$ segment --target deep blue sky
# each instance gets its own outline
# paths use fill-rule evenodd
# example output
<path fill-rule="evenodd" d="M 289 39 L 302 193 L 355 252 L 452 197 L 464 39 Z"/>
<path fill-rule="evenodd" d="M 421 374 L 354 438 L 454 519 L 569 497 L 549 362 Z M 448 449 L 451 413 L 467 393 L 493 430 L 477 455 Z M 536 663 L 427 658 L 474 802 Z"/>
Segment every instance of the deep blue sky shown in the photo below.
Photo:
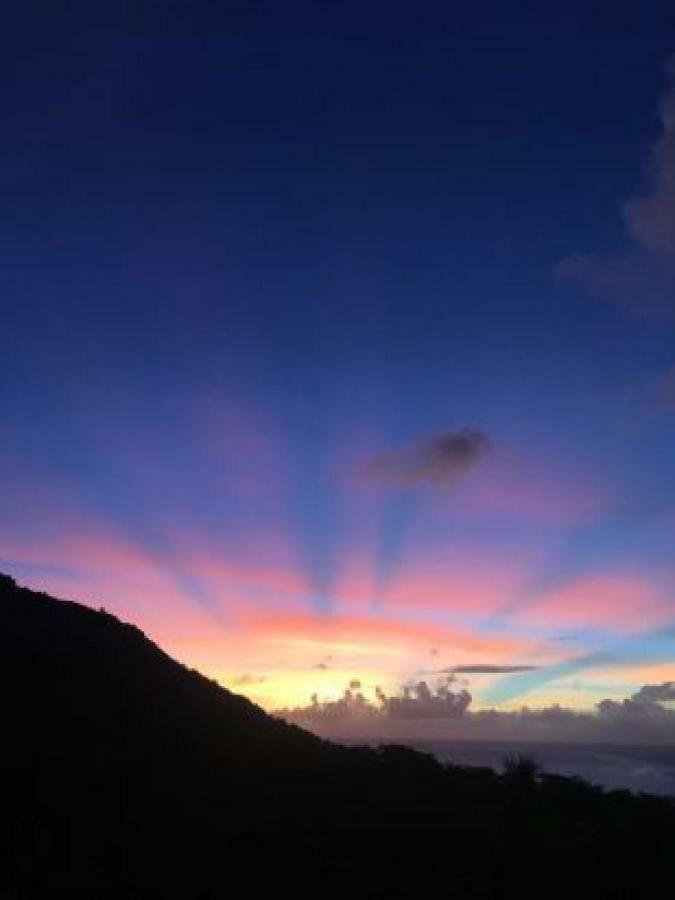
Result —
<path fill-rule="evenodd" d="M 543 632 L 510 614 L 552 591 L 609 578 L 647 580 L 650 589 L 670 596 L 675 480 L 671 459 L 675 422 L 666 387 L 675 361 L 673 318 L 637 314 L 556 274 L 558 263 L 578 253 L 621 258 L 635 243 L 621 215 L 626 199 L 651 191 L 645 171 L 660 134 L 659 99 L 667 89 L 663 66 L 675 49 L 675 10 L 670 3 L 206 3 L 27 3 L 5 9 L 1 42 L 0 245 L 2 348 L 0 363 L 1 562 L 19 575 L 42 584 L 59 574 L 62 590 L 113 592 L 105 578 L 84 581 L 74 549 L 58 563 L 58 540 L 96 527 L 142 549 L 202 608 L 217 601 L 192 564 L 178 562 L 175 546 L 212 540 L 211 555 L 253 562 L 279 556 L 308 582 L 305 605 L 318 615 L 339 615 L 341 570 L 370 544 L 368 614 L 387 615 L 381 591 L 429 557 L 484 570 L 515 561 L 528 573 L 508 598 L 509 619 L 495 600 L 488 616 L 468 623 L 482 634 Z M 495 454 L 466 496 L 394 489 L 376 497 L 352 478 L 373 455 L 464 427 L 487 433 Z M 585 653 L 611 639 L 613 623 L 571 619 Z M 417 597 L 395 617 L 438 620 Z M 450 598 L 441 613 L 454 622 L 459 610 Z M 648 625 L 669 623 L 660 612 Z"/>

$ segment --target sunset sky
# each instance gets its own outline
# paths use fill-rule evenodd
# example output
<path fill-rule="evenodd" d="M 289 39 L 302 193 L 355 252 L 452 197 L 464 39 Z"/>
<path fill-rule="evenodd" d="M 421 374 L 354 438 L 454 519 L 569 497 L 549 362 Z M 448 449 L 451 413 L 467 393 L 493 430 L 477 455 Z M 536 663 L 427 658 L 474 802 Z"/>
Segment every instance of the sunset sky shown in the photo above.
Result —
<path fill-rule="evenodd" d="M 391 691 L 421 676 L 431 683 L 458 666 L 477 707 L 562 704 L 581 709 L 675 677 L 675 28 L 673 3 L 464 4 L 258 3 L 197 3 L 185 4 L 75 3 L 28 14 L 18 4 L 3 27 L 0 256 L 0 568 L 24 584 L 100 607 L 136 624 L 173 656 L 272 709 L 339 695 L 350 681 Z"/>

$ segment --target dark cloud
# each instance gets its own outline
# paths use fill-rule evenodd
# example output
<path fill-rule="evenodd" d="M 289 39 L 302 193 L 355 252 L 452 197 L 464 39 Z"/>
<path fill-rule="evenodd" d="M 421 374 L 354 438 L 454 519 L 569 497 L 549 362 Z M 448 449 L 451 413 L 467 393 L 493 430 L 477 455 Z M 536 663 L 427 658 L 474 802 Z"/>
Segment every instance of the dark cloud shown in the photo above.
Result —
<path fill-rule="evenodd" d="M 632 242 L 632 248 L 624 255 L 610 257 L 592 254 L 576 254 L 561 261 L 555 269 L 559 275 L 577 282 L 593 294 L 609 298 L 643 315 L 675 317 L 675 58 L 667 63 L 668 87 L 661 104 L 662 133 L 651 153 L 646 175 L 646 187 L 644 193 L 624 204 L 623 215 L 627 232 Z"/>
<path fill-rule="evenodd" d="M 319 662 L 315 664 L 313 668 L 317 670 L 322 670 L 324 671 L 330 669 L 333 658 L 332 654 L 324 654 L 322 658 Z"/>
<path fill-rule="evenodd" d="M 440 670 L 445 673 L 462 674 L 507 674 L 531 671 L 539 667 L 531 665 L 503 665 L 481 664 L 472 664 L 452 667 Z"/>
<path fill-rule="evenodd" d="M 239 687 L 247 686 L 264 683 L 266 680 L 265 676 L 257 676 L 250 674 L 244 674 L 231 680 L 233 685 Z"/>
<path fill-rule="evenodd" d="M 675 682 L 666 682 L 659 685 L 646 685 L 630 697 L 621 701 L 603 700 L 598 705 L 598 710 L 601 715 L 615 719 L 633 721 L 637 718 L 656 718 L 660 719 L 673 717 L 673 713 L 668 708 L 663 706 L 662 702 L 675 701 Z"/>
<path fill-rule="evenodd" d="M 461 429 L 456 431 L 446 431 L 421 440 L 404 448 L 387 451 L 374 458 L 359 471 L 360 476 L 369 480 L 405 485 L 451 485 L 472 468 L 484 457 L 491 445 L 489 438 L 480 430 Z"/>
<path fill-rule="evenodd" d="M 645 685 L 633 696 L 633 700 L 641 702 L 657 703 L 671 701 L 675 700 L 675 682 L 670 681 L 657 685 Z"/>
<path fill-rule="evenodd" d="M 391 718 L 420 719 L 436 719 L 461 718 L 467 711 L 473 699 L 467 690 L 452 691 L 447 683 L 442 683 L 431 689 L 427 682 L 422 680 L 414 684 L 404 686 L 400 694 L 388 697 L 381 691 L 378 696 L 383 713 Z"/>

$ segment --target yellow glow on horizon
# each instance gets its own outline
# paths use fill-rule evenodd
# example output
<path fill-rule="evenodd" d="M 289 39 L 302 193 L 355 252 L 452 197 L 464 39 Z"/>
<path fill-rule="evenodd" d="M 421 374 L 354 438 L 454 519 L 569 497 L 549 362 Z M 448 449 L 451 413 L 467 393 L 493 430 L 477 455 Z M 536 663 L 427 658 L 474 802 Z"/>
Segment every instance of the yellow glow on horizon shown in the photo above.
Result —
<path fill-rule="evenodd" d="M 309 705 L 313 694 L 318 694 L 320 700 L 337 700 L 343 695 L 350 682 L 357 681 L 362 685 L 360 689 L 369 700 L 375 700 L 375 687 L 380 687 L 386 690 L 396 690 L 395 680 L 381 672 L 341 668 L 327 669 L 274 671 L 262 674 L 258 677 L 264 679 L 242 684 L 236 676 L 225 674 L 216 677 L 223 686 L 235 693 L 242 694 L 268 711 L 274 711 L 282 708 L 303 707 Z"/>

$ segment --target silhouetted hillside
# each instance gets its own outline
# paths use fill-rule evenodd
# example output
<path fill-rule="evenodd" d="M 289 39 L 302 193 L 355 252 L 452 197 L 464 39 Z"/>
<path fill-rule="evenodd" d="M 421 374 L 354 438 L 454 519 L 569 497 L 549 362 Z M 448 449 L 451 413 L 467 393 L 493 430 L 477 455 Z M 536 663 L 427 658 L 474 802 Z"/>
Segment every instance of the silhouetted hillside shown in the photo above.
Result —
<path fill-rule="evenodd" d="M 0 576 L 0 647 L 4 745 L 9 754 L 2 771 L 1 897 L 6 898 L 224 898 L 290 892 L 290 897 L 401 897 L 504 898 L 545 897 L 642 898 L 664 896 L 661 883 L 670 884 L 675 873 L 675 808 L 671 802 L 619 792 L 604 793 L 580 781 L 539 775 L 527 760 L 514 760 L 503 777 L 489 770 L 442 766 L 430 757 L 402 748 L 347 751 L 270 717 L 254 705 L 173 661 L 136 629 L 107 614 L 22 589 Z"/>

